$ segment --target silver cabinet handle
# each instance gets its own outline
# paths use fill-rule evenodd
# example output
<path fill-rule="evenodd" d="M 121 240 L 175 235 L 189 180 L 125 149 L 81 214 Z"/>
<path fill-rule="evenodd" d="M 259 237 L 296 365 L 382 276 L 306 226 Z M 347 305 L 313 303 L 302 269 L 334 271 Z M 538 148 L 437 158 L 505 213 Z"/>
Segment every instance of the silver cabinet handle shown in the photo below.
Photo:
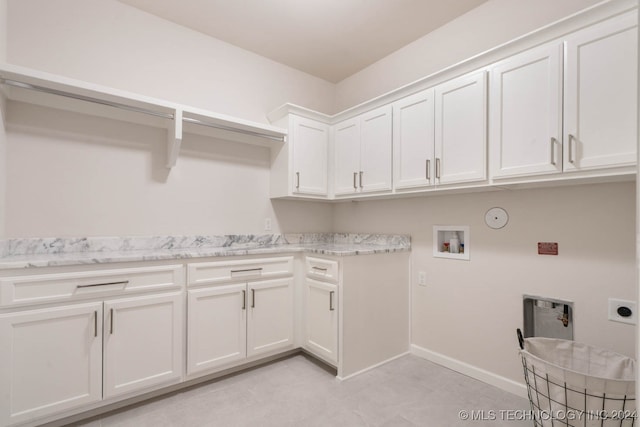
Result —
<path fill-rule="evenodd" d="M 243 290 L 242 293 L 242 310 L 246 310 L 246 290 Z"/>
<path fill-rule="evenodd" d="M 575 139 L 575 137 L 571 134 L 569 134 L 568 137 L 568 159 L 569 163 L 574 163 L 573 152 L 573 144 L 572 144 Z"/>
<path fill-rule="evenodd" d="M 359 174 L 359 185 L 362 190 L 363 187 L 363 171 L 360 171 Z"/>
<path fill-rule="evenodd" d="M 262 270 L 261 266 L 260 268 L 243 269 L 237 270 L 231 270 L 231 274 L 236 273 L 255 272 L 261 272 Z"/>
<path fill-rule="evenodd" d="M 112 307 L 110 310 L 110 334 L 113 334 L 114 332 L 114 311 Z"/>
<path fill-rule="evenodd" d="M 300 186 L 300 172 L 296 172 L 296 189 L 298 190 Z"/>
<path fill-rule="evenodd" d="M 356 181 L 357 179 L 357 172 L 354 172 L 353 175 L 353 185 L 354 189 L 358 190 L 356 189 L 358 188 L 357 185 Z"/>
<path fill-rule="evenodd" d="M 426 179 L 429 180 L 431 179 L 430 172 L 430 159 L 426 159 Z"/>
<path fill-rule="evenodd" d="M 312 269 L 326 272 L 328 270 L 327 268 L 323 268 L 315 266 L 312 266 Z"/>
<path fill-rule="evenodd" d="M 441 177 L 440 169 L 441 167 L 440 163 L 440 158 L 436 158 L 436 162 L 435 166 L 436 172 L 435 170 L 436 179 L 440 179 Z"/>
<path fill-rule="evenodd" d="M 98 312 L 96 309 L 94 312 L 94 337 L 97 337 L 98 335 Z"/>
<path fill-rule="evenodd" d="M 335 291 L 330 291 L 329 297 L 330 295 L 329 304 L 329 309 L 330 311 L 334 311 L 335 310 L 333 302 L 334 298 Z"/>
<path fill-rule="evenodd" d="M 556 165 L 555 156 L 555 148 L 556 138 L 552 137 L 551 136 L 550 143 L 550 164 L 552 165 Z"/>
<path fill-rule="evenodd" d="M 125 281 L 121 281 L 111 282 L 92 284 L 84 285 L 77 285 L 77 289 L 83 288 L 98 287 L 102 286 L 115 285 L 125 285 L 129 283 L 129 282 L 130 281 L 126 280 Z"/>
<path fill-rule="evenodd" d="M 252 297 L 252 301 L 251 308 L 255 308 L 255 289 L 251 289 Z"/>

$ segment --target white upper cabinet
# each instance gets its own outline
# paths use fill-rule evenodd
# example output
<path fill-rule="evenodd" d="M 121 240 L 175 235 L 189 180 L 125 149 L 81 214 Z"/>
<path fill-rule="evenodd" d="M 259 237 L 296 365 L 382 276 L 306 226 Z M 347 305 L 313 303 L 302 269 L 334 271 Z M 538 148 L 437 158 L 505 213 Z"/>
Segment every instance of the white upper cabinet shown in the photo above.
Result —
<path fill-rule="evenodd" d="M 433 184 L 434 146 L 434 92 L 432 88 L 410 96 L 393 103 L 393 175 L 394 189 L 404 189 L 429 186 Z"/>
<path fill-rule="evenodd" d="M 277 125 L 288 127 L 288 139 L 282 144 L 274 145 L 271 149 L 270 197 L 275 198 L 306 198 L 325 199 L 328 194 L 328 160 L 329 138 L 329 126 L 320 121 L 290 113 L 277 120 Z"/>
<path fill-rule="evenodd" d="M 334 170 L 334 191 L 336 195 L 341 194 L 349 194 L 359 191 L 358 178 L 360 167 L 360 122 L 359 118 L 355 118 L 339 123 L 333 127 L 333 141 L 335 165 Z"/>
<path fill-rule="evenodd" d="M 386 106 L 361 115 L 361 170 L 359 176 L 359 185 L 363 192 L 367 192 L 391 190 L 392 178 L 392 110 L 391 106 Z"/>
<path fill-rule="evenodd" d="M 329 135 L 329 127 L 325 124 L 309 119 L 293 115 L 290 135 L 293 153 L 293 166 L 292 171 L 294 175 L 292 180 L 293 186 L 292 193 L 326 196 L 328 191 L 327 166 Z"/>
<path fill-rule="evenodd" d="M 608 20 L 572 34 L 566 38 L 565 89 L 564 118 L 564 167 L 566 171 L 583 170 L 636 165 L 637 127 L 638 114 L 637 105 L 638 58 L 637 49 L 637 10 Z"/>
<path fill-rule="evenodd" d="M 293 196 L 338 199 L 438 190 L 442 191 L 485 186 L 492 190 L 504 185 L 564 180 L 583 182 L 606 176 L 631 176 L 636 171 L 638 128 L 638 25 L 637 4 L 629 0 L 602 3 L 576 15 L 532 33 L 338 114 L 331 116 L 294 106 L 279 109 L 271 115 L 280 118 L 283 112 L 295 112 L 330 125 L 328 176 L 328 191 L 321 196 L 316 190 L 323 187 L 295 174 Z M 272 165 L 272 183 L 279 181 L 277 169 Z M 291 139 L 296 139 L 296 131 L 290 128 Z M 272 197 L 292 196 L 290 191 Z M 298 169 L 313 170 L 308 164 Z"/>
<path fill-rule="evenodd" d="M 355 118 L 344 121 L 334 126 L 333 131 L 334 157 L 334 191 L 336 195 L 364 192 L 375 192 L 391 190 L 392 180 L 392 107 L 388 105 L 363 114 Z"/>
<path fill-rule="evenodd" d="M 491 69 L 490 92 L 490 117 L 489 121 L 490 161 L 491 174 L 493 178 L 554 173 L 562 171 L 562 44 L 558 41 L 509 58 L 496 64 Z"/>
<path fill-rule="evenodd" d="M 503 179 L 567 172 L 594 171 L 636 165 L 637 123 L 637 15 L 633 11 L 602 22 L 571 34 L 562 41 L 553 42 L 501 61 L 491 68 L 490 111 L 490 167 L 492 178 Z"/>
<path fill-rule="evenodd" d="M 481 181 L 486 179 L 486 134 L 487 106 L 486 71 L 480 71 L 475 73 L 467 74 L 435 87 L 435 174 L 436 184 L 448 184 Z"/>

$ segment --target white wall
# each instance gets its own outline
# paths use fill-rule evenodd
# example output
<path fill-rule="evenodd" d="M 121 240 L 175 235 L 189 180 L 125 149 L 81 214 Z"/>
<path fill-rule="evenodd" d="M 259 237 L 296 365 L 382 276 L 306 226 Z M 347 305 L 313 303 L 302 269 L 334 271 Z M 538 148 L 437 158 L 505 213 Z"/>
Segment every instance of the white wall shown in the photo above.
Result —
<path fill-rule="evenodd" d="M 331 206 L 312 203 L 271 202 L 268 196 L 269 170 L 269 153 L 267 148 L 227 142 L 189 135 L 185 137 L 177 166 L 169 172 L 164 168 L 165 148 L 163 131 L 152 128 L 10 102 L 8 107 L 7 164 L 1 175 L 6 177 L 6 237 L 182 234 L 263 233 L 265 217 L 273 218 L 273 232 L 324 231 L 331 229 Z M 74 78 L 199 107 L 245 119 L 266 122 L 265 113 L 287 101 L 293 101 L 323 111 L 331 110 L 334 85 L 327 82 L 132 8 L 115 0 L 94 1 L 72 0 L 8 0 L 8 62 Z"/>
<path fill-rule="evenodd" d="M 325 112 L 332 110 L 334 85 L 330 83 L 207 36 L 161 19 L 114 0 L 89 1 L 83 0 L 8 0 L 8 29 L 9 39 L 8 62 L 74 78 L 190 105 L 259 122 L 266 122 L 265 114 L 286 102 L 292 102 Z"/>
<path fill-rule="evenodd" d="M 165 137 L 162 130 L 10 101 L 8 112 L 6 237 L 185 234 L 264 233 L 264 218 L 273 218 L 273 232 L 325 231 L 331 228 L 331 206 L 326 204 L 277 202 L 272 205 L 268 197 L 270 161 L 268 148 L 234 143 L 186 134 L 177 166 L 169 172 L 165 167 Z"/>
<path fill-rule="evenodd" d="M 417 80 L 539 28 L 599 2 L 601 0 L 490 0 L 485 3 L 445 25 L 338 83 L 336 89 L 335 111 L 341 111 L 370 99 Z"/>
<path fill-rule="evenodd" d="M 517 353 L 516 328 L 522 327 L 522 294 L 551 297 L 575 302 L 575 339 L 634 356 L 634 326 L 607 321 L 607 298 L 612 297 L 635 300 L 635 184 L 619 183 L 494 192 L 339 204 L 335 207 L 334 228 L 338 231 L 404 233 L 412 235 L 412 343 L 522 383 L 522 369 Z M 470 261 L 433 258 L 432 226 L 437 225 L 470 225 Z M 502 230 L 489 229 L 484 223 L 484 213 L 493 206 L 505 207 L 510 216 L 508 225 Z M 537 255 L 537 244 L 541 241 L 559 242 L 559 256 Z M 427 272 L 427 287 L 417 287 L 418 271 Z"/>

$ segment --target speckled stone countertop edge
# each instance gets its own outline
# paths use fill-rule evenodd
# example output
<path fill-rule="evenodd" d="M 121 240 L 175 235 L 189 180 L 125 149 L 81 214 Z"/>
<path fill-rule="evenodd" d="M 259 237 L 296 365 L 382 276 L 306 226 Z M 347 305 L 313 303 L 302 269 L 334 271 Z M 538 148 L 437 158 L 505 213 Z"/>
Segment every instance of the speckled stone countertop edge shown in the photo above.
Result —
<path fill-rule="evenodd" d="M 0 249 L 6 249 L 12 243 L 14 248 L 20 248 L 24 253 L 6 253 L 0 257 L 0 270 L 46 267 L 103 264 L 123 262 L 180 260 L 200 258 L 300 253 L 299 252 L 331 256 L 349 256 L 404 252 L 411 251 L 410 236 L 401 235 L 328 233 L 308 235 L 300 234 L 278 235 L 274 238 L 245 239 L 234 234 L 230 241 L 227 235 L 223 246 L 207 246 L 206 243 L 220 243 L 219 239 L 212 238 L 189 240 L 190 243 L 204 241 L 206 245 L 191 247 L 176 247 L 169 245 L 158 245 L 158 237 L 147 241 L 152 243 L 148 249 L 133 245 L 124 238 L 120 239 L 120 245 L 109 244 L 97 250 L 88 250 L 96 246 L 94 242 L 81 241 L 83 250 L 67 252 L 63 249 L 77 248 L 78 239 L 74 239 L 71 244 L 60 243 L 60 239 L 29 239 L 33 249 L 20 240 L 0 241 Z M 44 242 L 56 241 L 59 245 L 49 245 L 52 250 L 40 249 Z"/>

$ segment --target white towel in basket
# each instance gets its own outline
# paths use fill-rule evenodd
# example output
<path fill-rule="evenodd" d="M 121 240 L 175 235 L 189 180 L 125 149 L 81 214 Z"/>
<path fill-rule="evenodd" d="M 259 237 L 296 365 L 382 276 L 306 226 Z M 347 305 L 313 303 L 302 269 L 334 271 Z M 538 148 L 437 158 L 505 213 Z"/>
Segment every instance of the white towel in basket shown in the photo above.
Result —
<path fill-rule="evenodd" d="M 548 338 L 526 338 L 524 342 L 524 348 L 521 352 L 530 401 L 533 409 L 541 417 L 533 422 L 537 426 L 567 425 L 572 426 L 632 426 L 636 418 L 635 385 L 635 362 L 632 358 L 604 349 L 591 346 L 573 341 Z"/>

